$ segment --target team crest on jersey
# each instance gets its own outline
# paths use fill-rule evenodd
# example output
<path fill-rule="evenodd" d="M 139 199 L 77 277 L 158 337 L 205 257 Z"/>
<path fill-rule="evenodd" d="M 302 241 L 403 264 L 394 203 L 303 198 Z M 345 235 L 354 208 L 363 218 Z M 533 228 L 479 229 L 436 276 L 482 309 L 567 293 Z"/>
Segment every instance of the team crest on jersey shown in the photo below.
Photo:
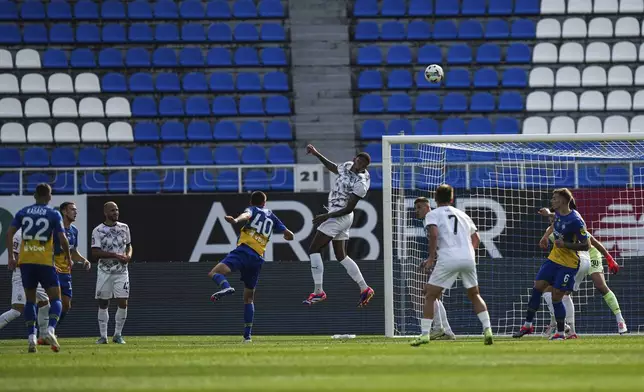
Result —
<path fill-rule="evenodd" d="M 587 236 L 587 231 L 585 227 L 582 227 L 580 231 L 580 234 L 583 236 Z"/>

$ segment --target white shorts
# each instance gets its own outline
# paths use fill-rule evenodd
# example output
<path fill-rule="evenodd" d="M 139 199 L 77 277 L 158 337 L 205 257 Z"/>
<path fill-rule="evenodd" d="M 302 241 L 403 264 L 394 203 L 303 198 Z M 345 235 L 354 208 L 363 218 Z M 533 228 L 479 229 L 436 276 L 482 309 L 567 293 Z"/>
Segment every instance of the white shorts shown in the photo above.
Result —
<path fill-rule="evenodd" d="M 352 211 L 352 213 L 335 218 L 329 218 L 319 226 L 317 230 L 330 237 L 334 240 L 349 240 L 349 232 L 352 225 L 354 215 Z"/>
<path fill-rule="evenodd" d="M 476 264 L 471 260 L 451 260 L 447 262 L 437 262 L 428 282 L 431 285 L 441 287 L 445 289 L 450 289 L 459 276 L 463 282 L 463 286 L 467 289 L 478 286 Z"/>
<path fill-rule="evenodd" d="M 12 297 L 11 304 L 19 304 L 26 305 L 26 298 L 22 281 L 21 275 L 20 268 L 16 268 L 12 275 Z M 37 287 L 36 294 L 37 302 L 49 301 L 47 293 L 39 283 Z"/>
<path fill-rule="evenodd" d="M 114 298 L 129 298 L 129 275 L 127 272 L 114 274 L 106 273 L 98 269 L 97 276 L 96 292 L 95 299 L 108 300 Z"/>
<path fill-rule="evenodd" d="M 578 291 L 583 281 L 588 274 L 589 276 L 591 264 L 589 259 L 582 257 L 581 256 L 580 261 L 579 268 L 575 276 L 575 282 L 573 287 L 573 291 Z"/>

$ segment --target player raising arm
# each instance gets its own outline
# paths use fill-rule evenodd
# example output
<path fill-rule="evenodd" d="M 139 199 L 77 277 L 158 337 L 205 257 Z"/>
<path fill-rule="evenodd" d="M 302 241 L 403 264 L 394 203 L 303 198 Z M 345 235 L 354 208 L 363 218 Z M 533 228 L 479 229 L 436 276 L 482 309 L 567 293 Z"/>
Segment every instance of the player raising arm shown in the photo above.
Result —
<path fill-rule="evenodd" d="M 493 336 L 491 328 L 490 318 L 486 305 L 479 292 L 474 249 L 479 246 L 480 240 L 476 227 L 471 219 L 466 213 L 451 206 L 453 199 L 453 188 L 446 183 L 437 188 L 435 197 L 438 207 L 427 214 L 425 223 L 429 228 L 429 244 L 428 257 L 421 267 L 426 272 L 434 267 L 433 271 L 425 288 L 425 303 L 423 315 L 421 322 L 421 335 L 410 343 L 413 347 L 429 343 L 434 314 L 434 303 L 440 296 L 444 289 L 450 289 L 459 276 L 467 291 L 467 295 L 473 305 L 474 310 L 482 324 L 484 332 L 484 342 L 487 346 L 493 343 Z"/>
<path fill-rule="evenodd" d="M 358 306 L 366 306 L 374 294 L 373 289 L 367 285 L 357 264 L 348 256 L 346 252 L 350 229 L 353 222 L 353 212 L 358 202 L 367 195 L 370 184 L 370 176 L 366 169 L 371 161 L 369 154 L 361 152 L 353 160 L 338 165 L 324 157 L 313 145 L 309 144 L 307 148 L 307 153 L 317 157 L 328 170 L 337 175 L 328 198 L 328 213 L 319 215 L 314 218 L 313 223 L 319 225 L 309 248 L 309 257 L 311 261 L 311 269 L 314 282 L 314 290 L 303 303 L 309 306 L 325 300 L 327 296 L 323 289 L 323 283 L 324 265 L 322 260 L 321 251 L 332 241 L 334 253 L 349 275 L 358 285 L 361 292 Z"/>
<path fill-rule="evenodd" d="M 244 320 L 245 326 L 243 335 L 245 343 L 251 343 L 252 325 L 255 311 L 254 304 L 254 294 L 264 260 L 265 250 L 273 232 L 282 233 L 284 238 L 290 242 L 293 238 L 293 233 L 285 227 L 273 212 L 265 207 L 267 196 L 262 192 L 256 191 L 251 194 L 250 206 L 238 217 L 226 216 L 226 221 L 231 224 L 244 223 L 237 243 L 237 247 L 212 269 L 208 275 L 218 286 L 220 290 L 211 295 L 211 301 L 215 302 L 224 297 L 236 293 L 234 289 L 225 277 L 232 272 L 240 270 L 241 280 L 245 286 L 243 298 L 244 302 Z"/>

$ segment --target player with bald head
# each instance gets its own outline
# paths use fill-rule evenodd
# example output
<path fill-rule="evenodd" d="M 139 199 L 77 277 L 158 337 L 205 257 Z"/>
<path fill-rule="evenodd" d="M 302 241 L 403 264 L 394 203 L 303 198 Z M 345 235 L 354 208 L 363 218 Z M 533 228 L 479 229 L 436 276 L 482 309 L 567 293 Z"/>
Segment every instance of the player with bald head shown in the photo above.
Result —
<path fill-rule="evenodd" d="M 92 235 L 91 254 L 98 262 L 96 292 L 95 298 L 99 301 L 98 319 L 100 336 L 96 344 L 108 344 L 107 329 L 109 318 L 108 308 L 110 299 L 114 298 L 118 300 L 118 307 L 115 317 L 115 332 L 112 339 L 114 343 L 126 344 L 122 337 L 122 332 L 127 315 L 127 309 L 129 294 L 129 279 L 128 264 L 131 259 L 133 249 L 131 243 L 131 237 L 128 225 L 119 221 L 119 210 L 116 203 L 111 201 L 104 204 L 104 211 L 105 221 L 93 229 Z"/>

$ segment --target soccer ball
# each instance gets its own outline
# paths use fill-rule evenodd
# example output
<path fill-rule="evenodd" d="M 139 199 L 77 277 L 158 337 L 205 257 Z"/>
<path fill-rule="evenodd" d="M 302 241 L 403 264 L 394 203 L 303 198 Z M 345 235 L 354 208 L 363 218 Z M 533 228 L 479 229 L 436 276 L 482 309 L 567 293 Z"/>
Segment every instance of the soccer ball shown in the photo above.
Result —
<path fill-rule="evenodd" d="M 444 76 L 444 72 L 441 66 L 436 64 L 433 64 L 426 67 L 425 72 L 425 78 L 428 82 L 433 83 L 440 83 L 442 80 Z"/>

